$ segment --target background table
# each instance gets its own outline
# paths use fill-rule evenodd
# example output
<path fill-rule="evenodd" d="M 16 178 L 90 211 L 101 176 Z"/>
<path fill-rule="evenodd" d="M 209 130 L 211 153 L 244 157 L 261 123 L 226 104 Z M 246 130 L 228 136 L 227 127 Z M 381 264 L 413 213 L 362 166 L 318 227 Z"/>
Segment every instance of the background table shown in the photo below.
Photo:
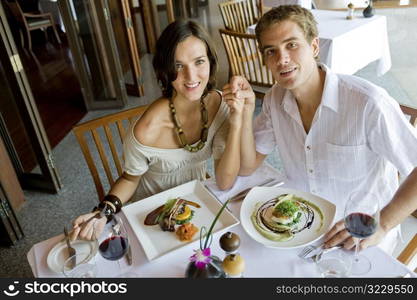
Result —
<path fill-rule="evenodd" d="M 367 65 L 372 62 L 377 61 L 377 74 L 380 76 L 387 72 L 391 67 L 391 58 L 388 40 L 387 25 L 387 21 L 385 16 L 376 15 L 371 18 L 364 18 L 360 12 L 356 12 L 354 20 L 346 20 L 346 11 L 330 11 L 313 9 L 312 12 L 318 24 L 320 44 L 320 61 L 332 69 L 334 73 L 353 74 Z M 256 25 L 253 25 L 248 28 L 248 32 L 254 34 Z"/>

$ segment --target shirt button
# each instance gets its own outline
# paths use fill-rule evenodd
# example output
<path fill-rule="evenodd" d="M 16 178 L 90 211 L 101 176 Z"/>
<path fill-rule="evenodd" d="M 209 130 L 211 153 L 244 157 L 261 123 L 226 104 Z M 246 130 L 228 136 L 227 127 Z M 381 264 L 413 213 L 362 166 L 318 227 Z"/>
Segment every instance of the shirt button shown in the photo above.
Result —
<path fill-rule="evenodd" d="M 305 148 L 308 150 L 312 149 L 311 148 L 309 145 Z"/>

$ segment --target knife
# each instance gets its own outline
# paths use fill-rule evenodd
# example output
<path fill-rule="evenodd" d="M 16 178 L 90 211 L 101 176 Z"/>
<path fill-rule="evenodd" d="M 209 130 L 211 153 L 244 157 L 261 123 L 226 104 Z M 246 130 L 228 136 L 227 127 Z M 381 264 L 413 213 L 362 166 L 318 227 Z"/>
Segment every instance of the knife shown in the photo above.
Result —
<path fill-rule="evenodd" d="M 75 267 L 76 263 L 76 258 L 75 256 L 76 252 L 75 248 L 72 247 L 70 243 L 70 239 L 65 225 L 64 228 L 64 233 L 67 246 L 68 253 L 68 257 L 66 258 L 70 258 L 71 256 L 68 267 L 71 269 L 72 269 Z"/>
<path fill-rule="evenodd" d="M 230 202 L 236 201 L 243 200 L 252 188 L 259 186 L 259 187 L 264 186 L 273 186 L 275 187 L 283 185 L 285 183 L 282 181 L 278 181 L 275 179 L 269 179 L 259 184 L 246 189 L 240 192 L 234 196 L 230 198 Z"/>
<path fill-rule="evenodd" d="M 133 261 L 132 260 L 132 252 L 130 244 L 128 246 L 128 250 L 126 254 L 126 258 L 128 265 L 132 265 Z"/>
<path fill-rule="evenodd" d="M 311 259 L 315 260 L 316 258 L 320 259 L 320 257 L 324 254 L 331 252 L 335 250 L 340 249 L 344 246 L 342 245 L 337 245 L 330 248 L 323 248 L 323 245 L 312 251 L 307 255 L 306 255 L 305 259 Z"/>

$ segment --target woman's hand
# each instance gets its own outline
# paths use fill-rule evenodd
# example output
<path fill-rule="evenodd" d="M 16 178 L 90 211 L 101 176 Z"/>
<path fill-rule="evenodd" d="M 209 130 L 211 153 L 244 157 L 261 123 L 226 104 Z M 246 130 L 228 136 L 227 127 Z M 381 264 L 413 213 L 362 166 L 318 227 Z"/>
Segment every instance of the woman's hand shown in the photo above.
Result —
<path fill-rule="evenodd" d="M 73 222 L 73 228 L 70 234 L 72 240 L 78 239 L 87 240 L 93 240 L 100 236 L 105 226 L 107 221 L 106 217 L 97 218 L 93 218 L 86 223 L 84 223 L 98 212 L 94 212 L 86 214 L 77 217 Z"/>
<path fill-rule="evenodd" d="M 355 238 L 352 237 L 345 227 L 344 220 L 341 220 L 334 225 L 330 231 L 326 234 L 324 238 L 325 242 L 325 248 L 329 248 L 343 243 L 343 248 L 349 250 L 355 250 Z M 361 240 L 358 250 L 360 251 L 374 245 L 380 243 L 385 236 L 387 232 L 379 225 L 377 231 L 371 236 L 367 238 Z"/>
<path fill-rule="evenodd" d="M 223 87 L 223 97 L 226 99 L 230 98 L 244 99 L 244 109 L 248 109 L 248 108 L 253 110 L 255 106 L 255 100 L 256 98 L 251 86 L 245 78 L 241 76 L 233 76 L 230 80 L 230 82 Z"/>
<path fill-rule="evenodd" d="M 240 99 L 233 96 L 233 94 L 229 94 L 224 100 L 228 106 L 230 110 L 230 116 L 229 120 L 230 124 L 233 128 L 233 126 L 240 128 L 242 123 L 242 115 L 244 104 L 244 99 Z"/>

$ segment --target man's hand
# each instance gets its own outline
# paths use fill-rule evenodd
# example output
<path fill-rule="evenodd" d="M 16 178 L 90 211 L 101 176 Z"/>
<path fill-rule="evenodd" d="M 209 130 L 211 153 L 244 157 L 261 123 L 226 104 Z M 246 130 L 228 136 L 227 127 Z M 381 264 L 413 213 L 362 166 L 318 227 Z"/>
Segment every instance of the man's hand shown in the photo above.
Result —
<path fill-rule="evenodd" d="M 249 107 L 253 109 L 255 105 L 255 100 L 256 98 L 251 86 L 247 80 L 241 76 L 235 76 L 230 79 L 230 82 L 223 87 L 223 98 L 227 100 L 233 98 L 242 99 L 246 100 L 244 101 L 245 107 Z"/>
<path fill-rule="evenodd" d="M 344 220 L 341 220 L 334 225 L 330 231 L 326 234 L 324 238 L 325 242 L 325 248 L 329 248 L 343 243 L 343 248 L 350 250 L 354 250 L 355 244 L 355 240 L 345 228 Z M 376 245 L 386 236 L 386 231 L 379 225 L 377 231 L 371 236 L 360 241 L 359 250 L 360 251 L 374 245 Z"/>

